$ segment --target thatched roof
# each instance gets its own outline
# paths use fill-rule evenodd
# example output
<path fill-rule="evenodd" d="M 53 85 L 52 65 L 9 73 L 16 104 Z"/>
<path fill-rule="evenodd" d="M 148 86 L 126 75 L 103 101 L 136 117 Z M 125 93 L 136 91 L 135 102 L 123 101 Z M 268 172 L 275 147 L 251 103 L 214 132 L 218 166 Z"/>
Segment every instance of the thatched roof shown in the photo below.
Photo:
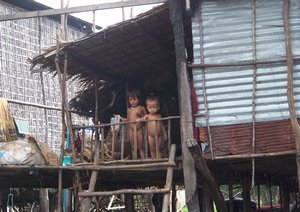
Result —
<path fill-rule="evenodd" d="M 103 84 L 100 96 L 101 106 L 101 113 L 110 107 L 114 111 L 118 110 L 118 100 L 123 106 L 126 102 L 124 95 L 125 85 L 125 81 L 132 85 L 142 88 L 146 93 L 153 92 L 159 92 L 173 87 L 177 85 L 175 62 L 174 39 L 172 28 L 169 17 L 168 5 L 164 4 L 153 9 L 134 18 L 109 27 L 97 33 L 92 34 L 79 40 L 61 45 L 61 51 L 68 51 L 68 76 L 71 78 L 77 78 L 86 87 L 85 91 L 80 92 L 79 96 L 71 101 L 71 107 L 85 115 L 92 116 L 94 107 L 93 88 L 95 77 Z M 56 53 L 56 47 L 48 49 L 44 54 L 38 56 L 31 60 L 32 67 L 38 64 L 42 68 L 55 73 L 56 71 L 54 60 Z M 185 16 L 185 23 L 187 40 L 186 44 L 188 51 L 188 56 L 191 61 L 192 55 L 192 47 L 190 27 L 190 18 Z M 85 102 L 79 102 L 83 98 Z"/>

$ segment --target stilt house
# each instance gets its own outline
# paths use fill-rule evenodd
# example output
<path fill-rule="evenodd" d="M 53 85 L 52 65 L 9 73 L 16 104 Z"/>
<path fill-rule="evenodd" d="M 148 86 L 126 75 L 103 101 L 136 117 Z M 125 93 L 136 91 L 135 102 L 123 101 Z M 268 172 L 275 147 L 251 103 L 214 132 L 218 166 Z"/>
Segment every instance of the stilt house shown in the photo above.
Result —
<path fill-rule="evenodd" d="M 102 134 L 99 145 L 103 145 L 108 129 L 104 130 L 113 114 L 126 114 L 126 92 L 133 87 L 140 88 L 144 95 L 155 93 L 161 97 L 162 113 L 164 117 L 170 117 L 163 120 L 169 132 L 169 154 L 171 144 L 177 144 L 178 156 L 182 156 L 176 164 L 173 184 L 185 185 L 187 203 L 192 211 L 199 211 L 200 202 L 205 202 L 207 176 L 200 167 L 200 172 L 195 171 L 194 163 L 199 166 L 194 154 L 191 156 L 187 148 L 195 147 L 200 148 L 198 158 L 205 159 L 209 169 L 218 184 L 244 184 L 245 197 L 250 203 L 249 185 L 272 184 L 282 186 L 281 195 L 287 209 L 289 200 L 287 194 L 297 190 L 297 165 L 296 160 L 300 145 L 299 128 L 297 121 L 299 105 L 299 68 L 298 63 L 300 39 L 299 35 L 300 25 L 300 8 L 298 0 L 282 0 L 264 1 L 258 0 L 190 1 L 186 0 L 185 6 L 179 4 L 179 10 L 173 5 L 164 4 L 135 18 L 107 28 L 77 41 L 55 47 L 50 51 L 37 57 L 32 60 L 33 65 L 39 64 L 50 71 L 56 73 L 57 69 L 54 59 L 68 54 L 67 73 L 70 79 L 79 79 L 85 87 L 70 103 L 71 108 L 86 116 L 99 118 L 101 124 L 96 123 Z M 103 170 L 96 187 L 122 189 L 130 187 L 161 186 L 165 184 L 165 171 L 134 170 L 118 171 L 116 175 L 106 174 Z M 124 160 L 124 138 L 119 147 L 117 143 L 112 156 L 115 160 L 115 151 L 121 151 L 119 159 Z M 86 196 L 106 195 L 100 192 L 93 193 L 95 185 Z M 104 156 L 104 147 L 100 146 L 100 158 Z M 77 126 L 79 130 L 87 127 Z M 206 211 L 202 206 L 201 211 Z"/>

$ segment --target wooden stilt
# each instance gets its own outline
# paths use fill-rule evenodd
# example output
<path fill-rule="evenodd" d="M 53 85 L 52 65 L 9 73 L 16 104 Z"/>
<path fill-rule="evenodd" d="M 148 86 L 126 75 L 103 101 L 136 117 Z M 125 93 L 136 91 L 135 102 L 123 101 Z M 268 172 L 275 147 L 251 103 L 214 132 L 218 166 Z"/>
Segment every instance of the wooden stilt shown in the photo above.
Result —
<path fill-rule="evenodd" d="M 41 211 L 45 212 L 49 212 L 49 202 L 48 189 L 46 188 L 40 188 L 39 192 L 40 202 Z"/>
<path fill-rule="evenodd" d="M 283 212 L 289 212 L 290 210 L 289 203 L 290 205 L 290 189 L 288 183 L 282 183 L 282 189 L 281 187 L 282 193 L 282 198 Z"/>
<path fill-rule="evenodd" d="M 58 196 L 57 194 L 58 202 L 58 212 L 62 212 L 62 170 L 59 170 L 58 181 Z"/>
<path fill-rule="evenodd" d="M 233 198 L 234 200 L 233 195 L 233 190 L 232 179 L 232 175 L 230 175 L 229 178 L 228 186 L 229 196 L 229 212 L 234 212 L 233 207 Z"/>
<path fill-rule="evenodd" d="M 127 212 L 131 212 L 135 211 L 134 209 L 134 205 L 133 194 L 126 194 L 125 197 L 125 211 Z"/>
<path fill-rule="evenodd" d="M 186 141 L 191 138 L 193 138 L 192 113 L 191 107 L 190 90 L 187 73 L 185 61 L 186 61 L 185 52 L 185 48 L 184 33 L 182 15 L 182 6 L 180 1 L 168 0 L 169 6 L 169 11 L 170 19 L 172 24 L 175 41 L 176 65 L 177 76 L 178 80 L 179 100 L 181 106 L 180 111 L 181 118 L 180 120 L 182 145 L 183 163 L 184 176 L 186 195 L 186 201 L 189 211 L 200 211 L 198 198 L 197 187 L 197 183 L 196 172 L 193 159 L 189 153 L 187 148 Z"/>
<path fill-rule="evenodd" d="M 171 191 L 172 187 L 173 173 L 173 167 L 168 167 L 167 171 L 166 182 L 165 188 Z M 162 212 L 167 212 L 169 211 L 169 207 L 170 193 L 166 193 L 164 196 Z M 169 162 L 174 162 L 175 159 L 176 145 L 172 145 L 171 147 L 171 151 L 169 157 Z"/>
<path fill-rule="evenodd" d="M 100 147 L 99 130 L 100 129 L 96 128 L 95 135 L 95 149 L 94 162 L 94 166 L 98 166 L 100 161 Z M 98 80 L 99 79 L 95 78 L 95 103 L 96 101 L 95 110 L 95 123 L 98 124 L 98 111 L 99 107 L 98 92 Z M 90 180 L 88 191 L 89 192 L 93 192 L 95 189 L 98 173 L 97 169 L 91 172 L 93 173 L 92 174 Z M 81 212 L 85 212 L 90 210 L 89 209 L 91 204 L 91 199 L 92 198 L 88 197 L 84 199 L 82 203 Z"/>
<path fill-rule="evenodd" d="M 176 212 L 176 187 L 173 183 L 172 188 L 172 209 L 171 207 L 172 210 L 170 211 L 175 212 Z"/>
<path fill-rule="evenodd" d="M 243 191 L 242 195 L 243 199 L 243 211 L 246 212 L 250 212 L 252 211 L 250 207 L 251 200 L 250 193 L 250 182 L 248 178 L 244 178 L 242 184 Z"/>

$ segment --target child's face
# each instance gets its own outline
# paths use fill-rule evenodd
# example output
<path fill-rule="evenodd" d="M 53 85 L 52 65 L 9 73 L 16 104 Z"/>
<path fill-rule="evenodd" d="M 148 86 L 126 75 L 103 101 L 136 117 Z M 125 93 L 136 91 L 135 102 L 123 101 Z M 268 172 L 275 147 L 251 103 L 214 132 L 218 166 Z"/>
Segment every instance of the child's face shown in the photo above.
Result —
<path fill-rule="evenodd" d="M 158 102 L 156 101 L 147 101 L 146 106 L 149 113 L 150 114 L 157 114 L 159 110 L 160 107 Z"/>
<path fill-rule="evenodd" d="M 137 97 L 135 96 L 130 96 L 128 99 L 129 103 L 131 107 L 135 107 L 139 106 L 139 101 Z"/>

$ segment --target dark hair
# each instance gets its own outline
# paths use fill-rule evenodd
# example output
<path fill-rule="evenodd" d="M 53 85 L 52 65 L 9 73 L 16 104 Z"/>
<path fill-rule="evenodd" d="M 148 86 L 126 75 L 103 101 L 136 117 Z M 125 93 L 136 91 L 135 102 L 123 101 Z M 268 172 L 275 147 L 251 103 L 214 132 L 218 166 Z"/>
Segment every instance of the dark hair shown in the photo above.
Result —
<path fill-rule="evenodd" d="M 127 98 L 128 99 L 130 97 L 137 97 L 138 100 L 141 101 L 141 92 L 138 90 L 131 90 L 133 91 L 128 91 Z"/>
<path fill-rule="evenodd" d="M 158 103 L 159 104 L 160 104 L 160 100 L 158 96 L 154 95 L 149 95 L 148 97 L 147 95 L 146 102 L 149 101 L 157 101 Z"/>

